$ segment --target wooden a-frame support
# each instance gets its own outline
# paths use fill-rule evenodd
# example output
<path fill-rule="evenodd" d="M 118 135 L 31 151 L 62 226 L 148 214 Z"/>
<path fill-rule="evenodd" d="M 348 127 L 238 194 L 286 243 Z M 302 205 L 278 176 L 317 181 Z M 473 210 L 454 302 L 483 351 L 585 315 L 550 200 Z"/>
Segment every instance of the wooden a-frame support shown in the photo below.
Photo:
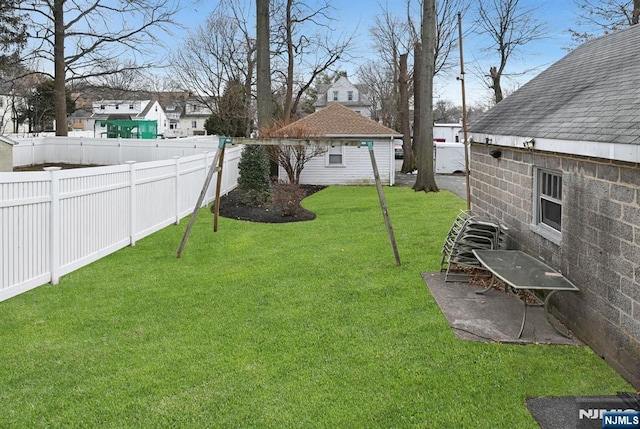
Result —
<path fill-rule="evenodd" d="M 334 140 L 302 140 L 280 139 L 265 139 L 261 140 L 238 138 L 221 137 L 219 141 L 218 149 L 207 175 L 202 189 L 186 230 L 184 234 L 177 252 L 177 257 L 180 258 L 196 219 L 198 212 L 201 207 L 212 179 L 214 173 L 218 173 L 215 199 L 214 206 L 214 232 L 217 232 L 220 200 L 220 192 L 222 176 L 222 169 L 224 158 L 224 152 L 226 144 L 281 145 L 291 145 L 295 146 L 304 145 L 321 145 L 334 146 L 338 145 L 353 146 L 367 146 L 369 153 L 374 174 L 377 191 L 387 231 L 390 241 L 395 260 L 397 266 L 401 265 L 400 259 L 390 219 L 377 165 L 374 154 L 373 147 L 373 141 L 347 140 L 342 139 Z"/>

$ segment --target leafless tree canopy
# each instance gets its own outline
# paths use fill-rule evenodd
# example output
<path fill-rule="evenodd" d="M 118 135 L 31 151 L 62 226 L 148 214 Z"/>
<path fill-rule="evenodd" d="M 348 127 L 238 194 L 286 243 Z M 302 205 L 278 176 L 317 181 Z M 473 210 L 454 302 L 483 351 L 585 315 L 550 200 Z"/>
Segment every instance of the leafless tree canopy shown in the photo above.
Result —
<path fill-rule="evenodd" d="M 98 76 L 114 72 L 107 65 L 122 64 L 121 58 L 138 59 L 144 54 L 149 54 L 158 41 L 156 31 L 170 31 L 174 24 L 172 17 L 178 9 L 177 4 L 170 0 L 149 1 L 145 0 L 79 0 L 75 1 L 55 0 L 34 0 L 27 2 L 19 2 L 18 10 L 29 14 L 29 37 L 36 47 L 28 53 L 33 57 L 46 60 L 52 63 L 56 60 L 54 49 L 56 26 L 57 21 L 62 20 L 62 25 L 58 29 L 64 39 L 64 61 L 67 80 Z M 150 64 L 138 64 L 143 67 Z"/>
<path fill-rule="evenodd" d="M 396 86 L 393 80 L 393 72 L 392 68 L 389 64 L 378 61 L 369 61 L 358 69 L 357 78 L 366 88 L 366 94 L 371 104 L 371 110 L 372 118 L 388 127 L 392 126 L 395 113 L 394 108 Z"/>
<path fill-rule="evenodd" d="M 574 0 L 579 12 L 575 20 L 576 27 L 568 29 L 575 44 L 580 44 L 594 37 L 616 31 L 622 28 L 638 24 L 640 17 L 640 0 Z"/>
<path fill-rule="evenodd" d="M 501 80 L 510 57 L 520 48 L 530 42 L 544 37 L 545 25 L 533 17 L 533 10 L 522 7 L 520 0 L 491 0 L 478 3 L 478 19 L 476 23 L 481 33 L 491 38 L 493 42 L 488 49 L 497 50 L 499 57 L 497 66 L 491 66 L 489 72 L 490 86 L 493 90 L 496 104 L 503 99 Z"/>
<path fill-rule="evenodd" d="M 271 19 L 272 27 L 272 46 L 274 53 L 272 60 L 273 81 L 282 96 L 280 100 L 283 123 L 289 123 L 297 112 L 301 100 L 306 91 L 311 87 L 317 77 L 328 71 L 340 61 L 348 61 L 348 49 L 352 43 L 353 35 L 342 32 L 335 27 L 336 21 L 332 14 L 336 12 L 329 0 L 318 1 L 312 6 L 301 0 L 276 0 Z"/>
<path fill-rule="evenodd" d="M 373 101 L 378 103 L 376 107 L 378 115 L 385 125 L 394 128 L 401 129 L 402 125 L 398 123 L 400 105 L 398 84 L 400 55 L 407 53 L 409 57 L 409 76 L 410 95 L 413 94 L 412 85 L 413 71 L 411 66 L 414 47 L 421 39 L 421 31 L 422 1 L 410 0 L 405 0 L 405 14 L 401 16 L 395 15 L 386 7 L 382 9 L 370 31 L 373 48 L 379 55 L 380 60 L 373 62 L 367 62 L 359 71 L 360 82 L 370 88 Z M 456 16 L 458 12 L 464 13 L 468 8 L 468 0 L 438 0 L 436 4 L 435 43 L 434 60 L 434 76 L 440 74 L 445 75 L 456 66 L 455 52 L 458 45 Z M 379 83 L 380 77 L 383 73 L 393 87 L 384 89 Z M 375 71 L 374 67 L 383 69 Z"/>
<path fill-rule="evenodd" d="M 170 62 L 173 79 L 180 85 L 192 91 L 197 99 L 214 111 L 219 111 L 218 100 L 230 82 L 241 82 L 247 86 L 249 95 L 254 83 L 254 72 L 256 64 L 256 43 L 253 23 L 246 20 L 252 15 L 249 1 L 244 2 L 229 0 L 222 0 L 207 18 L 206 22 L 189 35 L 181 47 L 172 53 Z"/>
<path fill-rule="evenodd" d="M 137 62 L 142 54 L 151 54 L 152 43 L 158 44 L 155 31 L 160 30 L 169 31 L 173 24 L 173 17 L 179 6 L 171 0 L 33 0 L 18 3 L 17 10 L 29 16 L 28 24 L 31 49 L 23 56 L 24 60 L 44 61 L 52 64 L 55 87 L 56 135 L 67 135 L 66 83 L 76 80 L 100 76 L 120 71 L 120 69 L 109 69 L 109 65 L 122 64 L 122 58 L 136 60 L 128 64 L 137 64 L 137 68 L 148 68 L 154 64 L 141 64 Z"/>

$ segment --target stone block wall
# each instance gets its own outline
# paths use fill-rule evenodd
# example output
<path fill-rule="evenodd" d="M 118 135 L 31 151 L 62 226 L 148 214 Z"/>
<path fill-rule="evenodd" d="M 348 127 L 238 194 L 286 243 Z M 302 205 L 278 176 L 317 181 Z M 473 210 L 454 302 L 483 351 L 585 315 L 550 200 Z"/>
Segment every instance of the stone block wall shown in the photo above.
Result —
<path fill-rule="evenodd" d="M 606 160 L 475 144 L 472 148 L 470 181 L 472 210 L 484 212 L 497 218 L 510 227 L 507 243 L 509 248 L 522 250 L 543 260 L 560 271 L 580 288 L 580 293 L 558 293 L 553 299 L 554 311 L 560 320 L 604 358 L 637 388 L 640 388 L 640 165 Z M 562 239 L 558 245 L 531 230 L 534 191 L 534 166 L 562 172 Z M 497 148 L 503 153 L 500 158 L 493 158 L 488 152 Z"/>

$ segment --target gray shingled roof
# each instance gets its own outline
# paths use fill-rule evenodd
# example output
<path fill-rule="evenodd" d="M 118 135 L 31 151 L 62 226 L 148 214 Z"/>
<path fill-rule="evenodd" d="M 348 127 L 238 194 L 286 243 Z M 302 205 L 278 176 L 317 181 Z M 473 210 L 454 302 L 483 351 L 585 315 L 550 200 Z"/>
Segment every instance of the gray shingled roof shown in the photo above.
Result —
<path fill-rule="evenodd" d="M 474 133 L 543 138 L 564 140 L 640 144 L 640 24 L 587 42 L 577 48 L 499 103 L 485 114 L 469 125 L 469 131 Z"/>

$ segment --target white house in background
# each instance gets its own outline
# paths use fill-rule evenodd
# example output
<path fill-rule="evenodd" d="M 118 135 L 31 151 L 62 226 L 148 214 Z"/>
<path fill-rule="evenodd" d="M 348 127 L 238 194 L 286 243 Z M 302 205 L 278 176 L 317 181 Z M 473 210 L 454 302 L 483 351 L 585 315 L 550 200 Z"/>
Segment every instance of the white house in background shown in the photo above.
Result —
<path fill-rule="evenodd" d="M 402 137 L 397 132 L 374 121 L 366 118 L 339 103 L 331 103 L 329 106 L 290 124 L 272 133 L 272 137 L 280 137 L 284 139 L 291 135 L 298 135 L 302 129 L 306 135 L 316 138 L 335 139 L 347 139 L 373 142 L 374 154 L 381 181 L 385 185 L 395 185 L 395 161 L 393 141 Z M 359 146 L 329 146 L 325 154 L 311 159 L 305 165 L 300 177 L 300 184 L 329 185 L 360 185 L 376 183 L 368 148 Z M 286 172 L 280 167 L 279 178 L 287 180 Z"/>
<path fill-rule="evenodd" d="M 158 135 L 163 135 L 169 126 L 169 121 L 164 111 L 157 100 L 103 100 L 92 102 L 93 112 L 86 124 L 87 130 L 93 130 L 98 136 L 102 130 L 97 130 L 95 126 L 96 120 L 114 119 L 151 120 L 157 121 L 157 131 Z"/>
<path fill-rule="evenodd" d="M 366 93 L 366 86 L 359 84 L 353 84 L 345 74 L 341 74 L 332 84 L 322 84 L 318 86 L 318 98 L 315 104 L 316 110 L 321 110 L 333 103 L 338 103 L 357 113 L 366 118 L 372 119 L 372 104 Z"/>
<path fill-rule="evenodd" d="M 206 131 L 204 127 L 205 122 L 213 113 L 211 109 L 204 103 L 192 97 L 185 102 L 181 112 L 178 127 L 180 133 L 183 133 L 187 136 L 191 136 L 206 135 Z"/>
<path fill-rule="evenodd" d="M 166 138 L 179 138 L 188 136 L 186 130 L 180 129 L 180 121 L 182 113 L 184 109 L 184 103 L 173 101 L 165 105 L 164 109 L 168 119 L 168 127 L 165 131 L 164 136 Z"/>

